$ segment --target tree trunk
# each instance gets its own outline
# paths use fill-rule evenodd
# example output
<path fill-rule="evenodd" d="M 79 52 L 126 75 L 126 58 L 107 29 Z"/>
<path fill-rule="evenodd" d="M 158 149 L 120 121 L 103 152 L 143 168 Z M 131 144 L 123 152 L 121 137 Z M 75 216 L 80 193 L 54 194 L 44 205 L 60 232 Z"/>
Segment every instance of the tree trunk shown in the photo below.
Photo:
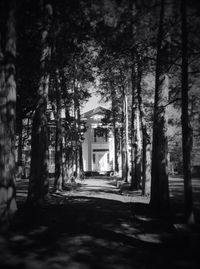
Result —
<path fill-rule="evenodd" d="M 47 107 L 49 84 L 49 71 L 48 69 L 51 56 L 51 49 L 48 43 L 48 38 L 52 20 L 53 10 L 52 6 L 49 4 L 45 4 L 44 10 L 42 10 L 41 18 L 43 19 L 42 24 L 43 26 L 41 34 L 41 55 L 40 62 L 41 74 L 37 96 L 38 99 L 36 108 L 35 113 L 33 117 L 32 129 L 31 150 L 31 163 L 29 183 L 27 203 L 31 206 L 39 206 L 43 204 L 48 193 L 48 140 L 47 111 Z"/>
<path fill-rule="evenodd" d="M 116 124 L 116 95 L 115 90 L 111 82 L 110 81 L 111 94 L 111 98 L 112 114 L 112 122 L 113 126 L 114 142 L 114 173 L 115 174 L 119 172 L 118 157 L 118 146 L 117 141 L 118 143 L 117 134 L 118 134 Z"/>
<path fill-rule="evenodd" d="M 167 55 L 168 53 L 166 45 L 163 40 L 163 32 L 164 10 L 164 0 L 161 3 L 160 18 L 157 45 L 157 55 L 156 68 L 155 89 L 154 110 L 153 133 L 152 158 L 152 171 L 151 194 L 151 198 L 150 203 L 152 207 L 160 212 L 168 212 L 166 211 L 169 207 L 169 200 L 168 177 L 168 151 L 167 128 L 166 109 L 166 105 L 168 102 L 168 94 L 169 80 L 167 75 L 165 71 Z"/>
<path fill-rule="evenodd" d="M 72 140 L 73 142 L 74 140 L 74 159 L 75 167 L 74 169 L 77 176 L 79 168 L 78 165 L 79 165 L 78 158 L 79 149 L 78 148 L 78 115 L 77 110 L 79 105 L 78 102 L 77 89 L 78 91 L 77 81 L 75 76 L 77 75 L 76 72 L 76 65 L 75 63 L 74 70 L 74 74 L 73 89 L 74 93 L 73 91 L 74 97 L 73 95 L 74 101 L 73 99 L 74 105 L 74 136 Z"/>
<path fill-rule="evenodd" d="M 145 114 L 143 106 L 141 91 L 141 83 L 142 73 L 140 59 L 138 59 L 138 75 L 137 88 L 137 92 L 138 104 L 140 121 L 142 133 L 142 195 L 145 195 L 150 193 L 150 188 L 149 190 L 150 184 L 149 185 L 151 176 L 150 173 L 150 160 L 149 156 L 150 152 L 150 138 L 147 132 L 147 129 L 145 119 Z"/>
<path fill-rule="evenodd" d="M 23 150 L 23 122 L 22 118 L 19 118 L 18 129 L 18 141 L 17 162 L 17 177 L 20 178 L 22 177 L 22 173 L 23 159 L 23 154 L 22 156 Z"/>
<path fill-rule="evenodd" d="M 83 157 L 82 146 L 80 143 L 79 148 L 79 163 L 80 171 L 81 175 L 83 171 L 84 173 L 83 161 Z"/>
<path fill-rule="evenodd" d="M 77 118 L 78 124 L 78 132 L 79 136 L 78 147 L 79 165 L 79 172 L 81 176 L 83 171 L 84 170 L 83 165 L 83 159 L 82 144 L 80 140 L 81 132 L 81 119 L 80 110 L 80 106 L 78 103 L 77 112 L 77 116 L 78 120 Z"/>
<path fill-rule="evenodd" d="M 132 93 L 132 97 L 131 114 L 131 184 L 130 189 L 133 190 L 135 189 L 135 163 L 134 158 L 135 160 L 134 151 L 134 142 L 135 124 L 135 90 L 136 86 L 135 79 L 136 81 L 135 72 L 134 55 L 132 55 L 132 62 L 131 77 Z"/>
<path fill-rule="evenodd" d="M 128 111 L 128 98 L 126 94 L 125 96 L 125 135 L 126 151 L 126 172 L 127 182 L 131 181 L 130 180 L 129 161 L 130 163 L 129 156 L 129 130 L 128 125 L 129 127 L 128 114 L 129 116 Z"/>
<path fill-rule="evenodd" d="M 10 5 L 10 9 L 8 15 L 6 32 L 6 36 L 5 55 L 3 55 L 3 50 L 1 50 L 1 43 L 0 46 L 0 224 L 7 224 L 17 210 L 16 200 L 15 177 L 15 131 L 16 113 L 15 109 L 16 103 L 16 93 L 15 70 L 16 48 L 16 29 L 15 14 L 16 2 L 11 0 Z"/>
<path fill-rule="evenodd" d="M 141 180 L 141 157 L 142 159 L 141 152 L 141 145 L 140 130 L 139 115 L 138 104 L 136 105 L 135 114 L 135 123 L 134 147 L 134 153 L 135 171 L 134 178 L 135 176 L 134 183 L 134 189 L 138 190 L 140 186 Z"/>
<path fill-rule="evenodd" d="M 55 151 L 55 173 L 54 190 L 57 191 L 62 191 L 63 182 L 62 181 L 62 128 L 61 109 L 62 109 L 61 102 L 61 88 L 59 75 L 59 71 L 57 69 L 56 80 L 56 132 Z"/>
<path fill-rule="evenodd" d="M 182 115 L 181 119 L 182 125 L 182 138 L 183 160 L 183 165 L 184 187 L 185 209 L 185 218 L 187 223 L 194 223 L 193 203 L 192 192 L 191 166 L 191 159 L 192 137 L 192 131 L 189 120 L 188 109 L 188 63 L 187 48 L 188 42 L 187 23 L 186 4 L 186 0 L 181 0 L 181 15 L 182 37 L 182 72 L 181 76 L 182 80 Z"/>
<path fill-rule="evenodd" d="M 136 74 L 134 62 L 134 56 L 133 58 L 133 62 L 131 78 L 132 80 L 132 104 L 131 131 L 131 164 L 132 168 L 131 175 L 131 188 L 132 190 L 136 189 L 135 190 L 139 189 L 139 185 L 141 180 L 141 148 L 139 138 L 140 126 L 139 128 L 138 107 L 138 101 L 136 97 L 136 88 L 138 88 L 138 74 L 136 79 Z"/>
<path fill-rule="evenodd" d="M 69 112 L 69 101 L 66 97 L 64 100 L 65 112 L 65 120 L 64 137 L 64 150 L 63 148 L 64 156 L 64 162 L 63 166 L 64 174 L 64 178 L 63 182 L 67 182 L 68 178 L 69 168 L 69 154 L 70 156 L 69 147 L 69 128 L 70 130 L 69 121 L 70 117 Z M 64 80 L 61 81 L 64 83 L 60 84 L 63 86 L 61 87 L 65 86 Z M 63 76 L 62 77 L 63 79 Z"/>
<path fill-rule="evenodd" d="M 122 134 L 121 132 L 122 138 L 122 179 L 125 181 L 123 182 L 128 182 L 128 155 L 127 150 L 128 152 L 127 143 L 127 97 L 125 93 L 125 91 L 123 88 L 123 96 L 122 119 Z"/>

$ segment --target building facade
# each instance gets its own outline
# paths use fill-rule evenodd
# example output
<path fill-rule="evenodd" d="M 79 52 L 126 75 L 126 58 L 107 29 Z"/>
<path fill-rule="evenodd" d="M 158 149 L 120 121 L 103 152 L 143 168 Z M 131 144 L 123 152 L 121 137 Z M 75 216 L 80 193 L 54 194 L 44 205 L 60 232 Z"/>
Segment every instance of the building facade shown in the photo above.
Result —
<path fill-rule="evenodd" d="M 86 123 L 87 130 L 84 135 L 84 140 L 82 144 L 83 160 L 83 165 L 84 171 L 93 171 L 104 172 L 113 170 L 114 160 L 114 141 L 112 132 L 109 131 L 108 128 L 102 127 L 101 120 L 104 116 L 106 109 L 102 107 L 98 107 L 83 114 L 82 118 Z"/>

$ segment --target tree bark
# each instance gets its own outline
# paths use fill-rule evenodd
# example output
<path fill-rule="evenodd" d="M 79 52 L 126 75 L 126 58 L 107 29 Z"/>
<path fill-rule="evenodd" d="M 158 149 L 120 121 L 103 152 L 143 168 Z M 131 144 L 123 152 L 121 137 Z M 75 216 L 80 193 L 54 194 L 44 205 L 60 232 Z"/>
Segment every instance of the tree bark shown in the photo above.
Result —
<path fill-rule="evenodd" d="M 121 137 L 122 141 L 122 179 L 125 181 L 123 182 L 128 182 L 128 151 L 127 142 L 128 144 L 127 137 L 127 101 L 127 97 L 125 93 L 125 89 L 123 87 L 122 97 L 123 101 L 122 106 L 122 133 L 121 131 L 122 139 Z"/>
<path fill-rule="evenodd" d="M 163 26 L 165 11 L 165 6 L 164 0 L 162 0 L 161 3 L 160 17 L 158 34 L 157 45 L 156 75 L 155 82 L 155 89 L 154 110 L 153 133 L 152 158 L 152 169 L 151 196 L 150 203 L 152 207 L 160 213 L 163 212 L 164 214 L 169 207 L 169 200 L 168 177 L 168 151 L 167 128 L 166 109 L 166 105 L 168 101 L 168 94 L 169 80 L 165 70 L 166 66 L 167 50 L 166 44 L 163 40 Z"/>
<path fill-rule="evenodd" d="M 23 154 L 22 156 L 23 150 L 23 122 L 22 118 L 19 118 L 18 129 L 18 143 L 17 160 L 17 177 L 20 178 L 22 177 L 22 173 L 23 159 Z"/>
<path fill-rule="evenodd" d="M 131 134 L 131 152 L 132 150 L 131 157 L 131 164 L 132 168 L 131 177 L 131 188 L 132 190 L 136 189 L 135 190 L 139 189 L 139 187 L 141 179 L 141 147 L 139 139 L 140 133 L 139 135 L 140 130 L 139 121 L 138 115 L 139 117 L 138 105 L 138 101 L 136 97 L 137 95 L 137 91 L 136 90 L 139 86 L 138 87 L 138 82 L 140 85 L 140 81 L 138 75 L 138 67 L 137 70 L 137 78 L 136 75 L 136 70 L 134 62 L 134 56 L 132 60 L 133 62 L 131 75 L 132 79 L 132 105 Z"/>
<path fill-rule="evenodd" d="M 135 188 L 135 163 L 134 158 L 135 160 L 134 149 L 134 142 L 135 124 L 135 94 L 136 82 L 135 69 L 134 56 L 132 53 L 132 60 L 131 77 L 132 93 L 132 97 L 131 114 L 131 186 L 131 190 L 134 190 Z"/>
<path fill-rule="evenodd" d="M 182 114 L 181 118 L 182 126 L 182 139 L 183 161 L 183 165 L 184 187 L 185 211 L 185 218 L 187 223 L 194 223 L 193 203 L 192 192 L 191 166 L 191 160 L 192 138 L 192 129 L 190 125 L 188 111 L 188 59 L 187 50 L 188 42 L 187 23 L 186 4 L 186 0 L 181 0 L 181 17 L 182 39 L 182 71 L 181 75 L 182 85 Z"/>
<path fill-rule="evenodd" d="M 113 127 L 114 141 L 114 170 L 114 174 L 118 173 L 119 172 L 118 157 L 118 146 L 117 142 L 118 142 L 117 136 L 118 133 L 116 125 L 116 95 L 115 90 L 111 82 L 110 81 L 111 98 L 112 114 L 112 123 Z"/>
<path fill-rule="evenodd" d="M 82 145 L 80 140 L 81 136 L 81 119 L 80 110 L 80 106 L 78 103 L 77 112 L 77 117 L 78 129 L 79 139 L 78 144 L 78 148 L 79 164 L 79 173 L 81 176 L 84 170 L 83 163 L 83 158 Z"/>
<path fill-rule="evenodd" d="M 73 89 L 74 93 L 73 91 L 74 97 L 73 95 L 74 101 L 73 99 L 74 105 L 74 135 L 75 135 L 72 140 L 73 141 L 75 142 L 74 149 L 74 158 L 75 168 L 73 168 L 75 171 L 76 175 L 78 174 L 79 166 L 78 155 L 79 151 L 78 142 L 78 123 L 77 110 L 79 105 L 78 100 L 77 92 L 78 88 L 76 76 L 77 74 L 77 67 L 75 62 L 74 71 Z"/>
<path fill-rule="evenodd" d="M 150 152 L 150 138 L 148 134 L 145 119 L 145 115 L 142 98 L 141 82 L 142 74 L 140 59 L 138 59 L 138 72 L 137 91 L 138 105 L 140 121 L 142 133 L 142 180 L 142 195 L 145 195 L 150 193 L 150 188 L 149 190 L 150 183 L 149 185 L 151 176 L 150 173 L 150 160 L 149 156 Z"/>
<path fill-rule="evenodd" d="M 62 191 L 63 182 L 62 181 L 62 147 L 63 149 L 62 142 L 62 128 L 61 109 L 62 109 L 61 102 L 61 88 L 59 75 L 59 71 L 57 69 L 56 74 L 56 132 L 55 151 L 55 173 L 54 190 L 57 191 Z"/>
<path fill-rule="evenodd" d="M 134 183 L 134 189 L 138 190 L 140 188 L 141 180 L 141 157 L 142 159 L 141 152 L 141 147 L 140 130 L 139 113 L 138 104 L 136 105 L 135 114 L 135 125 L 134 142 L 134 153 L 135 171 L 134 178 L 135 176 Z"/>
<path fill-rule="evenodd" d="M 16 113 L 15 107 L 16 105 L 16 93 L 15 70 L 16 48 L 16 24 L 15 17 L 16 1 L 10 1 L 10 8 L 8 14 L 6 29 L 6 42 L 4 55 L 1 47 L 0 50 L 0 224 L 7 224 L 13 216 L 17 209 L 16 200 L 15 175 L 16 170 L 15 163 L 15 135 Z"/>
<path fill-rule="evenodd" d="M 49 89 L 49 70 L 48 70 L 51 57 L 51 48 L 48 43 L 48 39 L 51 26 L 52 22 L 53 10 L 51 4 L 45 4 L 44 9 L 41 0 L 41 8 L 42 26 L 43 24 L 41 35 L 41 54 L 40 63 L 41 75 L 37 95 L 37 99 L 38 99 L 36 108 L 35 113 L 33 117 L 32 129 L 31 150 L 31 163 L 29 183 L 27 202 L 29 206 L 40 206 L 44 203 L 48 193 L 48 137 L 47 114 L 48 91 Z"/>

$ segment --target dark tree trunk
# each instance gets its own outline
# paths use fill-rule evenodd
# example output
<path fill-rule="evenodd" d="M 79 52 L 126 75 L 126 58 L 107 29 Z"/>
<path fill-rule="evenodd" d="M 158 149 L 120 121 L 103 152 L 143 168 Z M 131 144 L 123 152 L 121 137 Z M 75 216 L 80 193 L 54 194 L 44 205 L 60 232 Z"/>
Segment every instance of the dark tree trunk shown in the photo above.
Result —
<path fill-rule="evenodd" d="M 70 117 L 68 109 L 69 107 L 69 101 L 66 97 L 64 100 L 65 112 L 65 120 L 64 137 L 64 146 L 63 150 L 64 154 L 64 161 L 63 166 L 64 174 L 64 178 L 63 182 L 66 182 L 68 178 L 69 168 L 69 158 L 70 154 L 69 147 L 69 129 L 70 129 L 69 125 L 69 121 Z M 65 87 L 64 78 L 62 81 L 62 87 Z M 63 79 L 63 76 L 62 77 Z"/>
<path fill-rule="evenodd" d="M 79 162 L 80 172 L 81 174 L 84 170 L 83 163 L 83 158 L 82 145 L 79 145 Z"/>
<path fill-rule="evenodd" d="M 166 66 L 167 55 L 168 53 L 166 44 L 163 40 L 163 26 L 165 6 L 164 0 L 162 0 L 161 5 L 159 26 L 157 44 L 157 55 L 156 68 L 155 89 L 154 110 L 153 133 L 152 158 L 152 170 L 151 193 L 151 198 L 150 203 L 152 207 L 160 212 L 168 212 L 166 211 L 169 207 L 169 200 L 168 177 L 168 151 L 167 128 L 166 109 L 166 105 L 168 102 L 168 94 L 169 80 L 165 70 Z"/>
<path fill-rule="evenodd" d="M 53 9 L 51 5 L 47 3 L 44 7 L 41 4 L 41 11 L 42 25 L 43 25 L 41 33 L 41 55 L 40 62 L 41 74 L 37 96 L 38 101 L 33 119 L 32 129 L 31 150 L 31 163 L 29 183 L 27 203 L 31 206 L 39 206 L 43 204 L 48 193 L 48 187 L 49 183 L 48 176 L 48 137 L 47 114 L 47 107 L 49 84 L 49 69 L 48 71 L 51 55 L 51 48 L 48 43 L 48 38 L 51 26 L 53 13 Z"/>
<path fill-rule="evenodd" d="M 194 223 L 193 203 L 192 192 L 191 166 L 191 159 L 192 137 L 192 131 L 189 120 L 188 109 L 188 59 L 187 52 L 188 40 L 187 25 L 186 4 L 186 0 L 181 0 L 181 6 L 182 40 L 182 95 L 182 115 L 181 119 L 182 125 L 182 138 L 183 160 L 183 164 L 184 186 L 185 209 L 185 217 L 187 223 Z"/>
<path fill-rule="evenodd" d="M 115 90 L 112 84 L 113 83 L 110 83 L 111 93 L 111 97 L 112 113 L 112 122 L 113 126 L 114 142 L 114 173 L 115 174 L 119 172 L 118 157 L 118 141 L 117 136 L 118 138 L 118 133 L 116 125 L 116 107 L 116 95 Z"/>
<path fill-rule="evenodd" d="M 134 57 L 133 56 L 132 63 L 133 61 L 131 74 L 132 86 L 132 101 L 131 130 L 131 181 L 131 190 L 135 189 L 135 190 L 139 189 L 139 185 L 141 180 L 141 152 L 139 142 L 139 128 L 138 123 L 139 125 L 138 116 L 138 101 L 136 97 L 136 88 L 138 88 L 138 73 L 136 79 L 136 73 L 134 61 Z"/>
<path fill-rule="evenodd" d="M 57 191 L 62 191 L 63 182 L 62 179 L 62 147 L 63 149 L 62 140 L 62 126 L 61 111 L 62 107 L 61 102 L 61 88 L 60 81 L 59 72 L 57 69 L 56 74 L 56 132 L 55 151 L 55 173 L 54 190 Z"/>
<path fill-rule="evenodd" d="M 81 118 L 80 111 L 80 107 L 79 103 L 77 109 L 78 125 L 78 133 L 79 137 L 78 146 L 78 152 L 79 166 L 79 170 L 80 176 L 84 170 L 83 165 L 83 158 L 82 145 L 80 141 L 81 131 Z"/>
<path fill-rule="evenodd" d="M 17 157 L 17 177 L 20 178 L 22 177 L 23 158 L 23 154 L 22 156 L 23 150 L 23 121 L 21 117 L 20 117 L 18 121 L 18 140 Z"/>
<path fill-rule="evenodd" d="M 78 165 L 79 167 L 78 155 L 79 151 L 78 142 L 78 109 L 79 103 L 78 105 L 77 86 L 77 81 L 75 75 L 76 77 L 76 65 L 75 63 L 74 70 L 74 76 L 73 87 L 74 93 L 73 91 L 74 97 L 74 101 L 73 99 L 74 105 L 74 136 L 72 141 L 74 142 L 74 146 L 73 144 L 74 150 L 74 158 L 76 176 L 78 173 Z M 72 169 L 74 169 L 73 167 Z"/>
<path fill-rule="evenodd" d="M 16 112 L 15 108 L 16 104 L 16 93 L 15 70 L 16 48 L 16 28 L 15 15 L 16 1 L 10 1 L 7 23 L 6 34 L 6 43 L 4 53 L 0 43 L 0 224 L 7 224 L 13 216 L 17 209 L 16 200 L 15 177 L 15 134 Z"/>

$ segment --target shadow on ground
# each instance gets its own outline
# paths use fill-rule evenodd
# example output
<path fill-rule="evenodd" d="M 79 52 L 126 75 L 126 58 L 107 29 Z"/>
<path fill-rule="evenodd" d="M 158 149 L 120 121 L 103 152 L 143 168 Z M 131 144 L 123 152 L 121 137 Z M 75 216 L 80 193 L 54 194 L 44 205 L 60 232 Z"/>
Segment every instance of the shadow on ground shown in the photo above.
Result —
<path fill-rule="evenodd" d="M 156 217 L 151 211 L 148 204 L 143 203 L 129 202 L 124 203 L 116 200 L 111 200 L 109 196 L 109 189 L 102 190 L 100 187 L 99 192 L 105 191 L 108 198 L 96 198 L 89 195 L 83 196 L 76 188 L 73 196 L 63 194 L 51 195 L 47 205 L 43 208 L 30 210 L 24 205 L 24 200 L 26 193 L 26 185 L 24 182 L 20 189 L 20 194 L 18 197 L 19 210 L 9 231 L 0 235 L 0 268 L 41 269 L 51 268 L 67 268 L 71 269 L 104 268 L 122 269 L 141 268 L 199 268 L 200 259 L 198 251 L 200 246 L 199 241 L 199 232 L 194 232 L 192 235 L 186 232 L 180 234 L 174 226 L 175 219 L 164 218 L 162 219 Z M 98 192 L 97 184 L 93 182 L 92 189 Z M 115 188 L 110 190 L 116 192 Z M 83 189 L 87 186 L 83 184 Z"/>
<path fill-rule="evenodd" d="M 146 214 L 148 205 L 120 203 L 120 202 L 94 198 L 84 198 L 79 196 L 66 198 L 60 197 L 53 203 L 42 209 L 29 211 L 23 205 L 19 210 L 11 230 L 8 234 L 1 237 L 0 246 L 3 246 L 0 260 L 3 268 L 115 268 L 197 268 L 198 262 L 198 257 L 194 248 L 189 247 L 188 242 L 177 240 L 178 238 L 175 231 L 169 222 L 150 217 Z"/>

